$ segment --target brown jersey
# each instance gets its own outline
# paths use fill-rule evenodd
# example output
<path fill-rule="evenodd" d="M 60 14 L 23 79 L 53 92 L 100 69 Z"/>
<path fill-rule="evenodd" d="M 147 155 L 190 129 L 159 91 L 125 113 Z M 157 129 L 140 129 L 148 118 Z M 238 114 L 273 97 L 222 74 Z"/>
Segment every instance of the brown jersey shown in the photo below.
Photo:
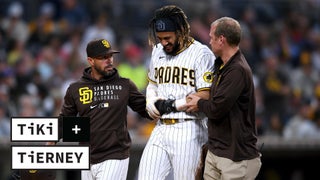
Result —
<path fill-rule="evenodd" d="M 255 100 L 253 79 L 251 70 L 240 50 L 239 50 L 223 67 L 221 57 L 216 58 L 215 67 L 214 80 L 211 89 L 210 101 L 202 100 L 198 101 L 199 110 L 205 113 L 208 118 L 208 132 L 209 136 L 208 143 L 208 149 L 215 155 L 237 161 L 252 159 L 258 157 L 259 153 L 257 147 L 257 135 L 255 117 Z"/>
<path fill-rule="evenodd" d="M 112 75 L 99 80 L 94 79 L 90 77 L 91 69 L 90 67 L 84 70 L 83 75 L 81 79 L 71 84 L 68 88 L 65 96 L 63 105 L 60 116 L 73 116 L 90 117 L 90 163 L 95 164 L 110 159 L 124 159 L 129 157 L 129 149 L 131 145 L 131 139 L 127 127 L 127 105 L 134 111 L 138 113 L 143 117 L 149 117 L 145 109 L 146 105 L 146 97 L 140 92 L 139 92 L 135 84 L 129 79 L 120 77 L 117 71 Z"/>

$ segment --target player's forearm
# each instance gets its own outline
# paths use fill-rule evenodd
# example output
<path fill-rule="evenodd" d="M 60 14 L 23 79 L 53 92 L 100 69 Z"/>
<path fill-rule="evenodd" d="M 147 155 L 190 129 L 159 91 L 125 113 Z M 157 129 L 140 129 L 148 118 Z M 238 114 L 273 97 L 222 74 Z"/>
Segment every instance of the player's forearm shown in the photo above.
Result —
<path fill-rule="evenodd" d="M 182 97 L 184 98 L 173 100 L 174 101 L 164 100 L 159 100 L 168 103 L 162 103 L 161 106 L 156 106 L 159 108 L 157 109 L 165 109 L 168 111 L 164 112 L 160 112 L 161 114 L 166 113 L 181 111 L 185 111 L 187 107 L 186 108 L 186 104 L 188 101 L 187 97 Z M 209 99 L 209 91 L 200 91 L 193 94 L 203 99 Z M 162 106 L 166 106 L 164 107 L 160 107 Z"/>
<path fill-rule="evenodd" d="M 154 98 L 158 96 L 157 91 L 157 85 L 152 83 L 149 83 L 146 89 L 146 98 L 149 99 Z"/>
<path fill-rule="evenodd" d="M 193 94 L 201 98 L 202 99 L 208 100 L 210 95 L 210 91 L 200 91 Z"/>

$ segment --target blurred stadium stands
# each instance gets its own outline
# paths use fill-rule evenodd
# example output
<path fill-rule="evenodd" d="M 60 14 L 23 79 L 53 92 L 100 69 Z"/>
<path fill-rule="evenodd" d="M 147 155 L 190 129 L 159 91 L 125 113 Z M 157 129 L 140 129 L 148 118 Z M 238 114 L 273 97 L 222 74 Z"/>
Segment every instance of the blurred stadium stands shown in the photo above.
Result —
<path fill-rule="evenodd" d="M 266 180 L 302 180 L 318 178 L 317 167 L 311 164 L 320 161 L 320 0 L 199 0 L 195 1 L 191 0 L 176 1 L 170 0 L 47 0 L 40 1 L 34 0 L 0 0 L 0 158 L 0 179 L 6 179 L 10 173 L 11 158 L 10 149 L 10 130 L 8 125 L 11 116 L 57 116 L 61 105 L 66 86 L 72 81 L 80 76 L 83 67 L 87 66 L 84 47 L 89 39 L 95 38 L 99 35 L 108 38 L 116 48 L 123 52 L 129 44 L 139 50 L 139 56 L 141 64 L 147 69 L 150 56 L 150 50 L 147 39 L 147 33 L 148 23 L 155 9 L 166 4 L 176 4 L 186 11 L 191 27 L 192 36 L 205 44 L 209 45 L 208 35 L 210 24 L 216 17 L 227 16 L 232 16 L 240 21 L 243 29 L 243 36 L 241 48 L 254 72 L 257 95 L 257 120 L 259 136 L 259 145 L 262 151 L 262 169 L 257 179 Z M 135 179 L 135 175 L 144 145 L 154 124 L 138 117 L 129 110 L 128 120 L 133 142 L 128 179 Z M 58 179 L 79 179 L 79 173 L 75 171 L 58 171 Z M 128 62 L 127 53 L 122 53 L 116 56 L 117 64 Z"/>

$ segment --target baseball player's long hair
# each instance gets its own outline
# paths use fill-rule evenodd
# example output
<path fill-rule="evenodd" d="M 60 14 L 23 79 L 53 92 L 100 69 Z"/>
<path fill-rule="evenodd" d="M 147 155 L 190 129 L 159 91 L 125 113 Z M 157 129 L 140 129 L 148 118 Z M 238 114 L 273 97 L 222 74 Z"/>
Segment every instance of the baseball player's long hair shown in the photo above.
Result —
<path fill-rule="evenodd" d="M 175 24 L 177 39 L 178 37 L 178 42 L 181 48 L 185 47 L 189 44 L 191 39 L 190 34 L 190 26 L 187 20 L 187 16 L 185 14 L 182 9 L 174 5 L 168 5 L 156 10 L 154 16 L 151 20 L 149 26 L 149 30 L 148 34 L 149 42 L 150 45 L 154 45 L 158 43 L 158 40 L 156 36 L 156 22 L 158 19 L 165 18 L 170 19 Z"/>

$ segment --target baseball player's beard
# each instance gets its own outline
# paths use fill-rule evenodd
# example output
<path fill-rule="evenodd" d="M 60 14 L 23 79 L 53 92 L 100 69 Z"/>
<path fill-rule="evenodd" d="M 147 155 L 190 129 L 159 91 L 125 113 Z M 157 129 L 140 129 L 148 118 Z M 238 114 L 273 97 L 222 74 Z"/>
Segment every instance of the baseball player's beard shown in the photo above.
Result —
<path fill-rule="evenodd" d="M 177 42 L 174 43 L 176 44 L 170 44 L 172 43 L 167 44 L 164 48 L 163 46 L 163 49 L 167 55 L 171 55 L 172 56 L 176 55 L 179 50 L 179 43 Z"/>

